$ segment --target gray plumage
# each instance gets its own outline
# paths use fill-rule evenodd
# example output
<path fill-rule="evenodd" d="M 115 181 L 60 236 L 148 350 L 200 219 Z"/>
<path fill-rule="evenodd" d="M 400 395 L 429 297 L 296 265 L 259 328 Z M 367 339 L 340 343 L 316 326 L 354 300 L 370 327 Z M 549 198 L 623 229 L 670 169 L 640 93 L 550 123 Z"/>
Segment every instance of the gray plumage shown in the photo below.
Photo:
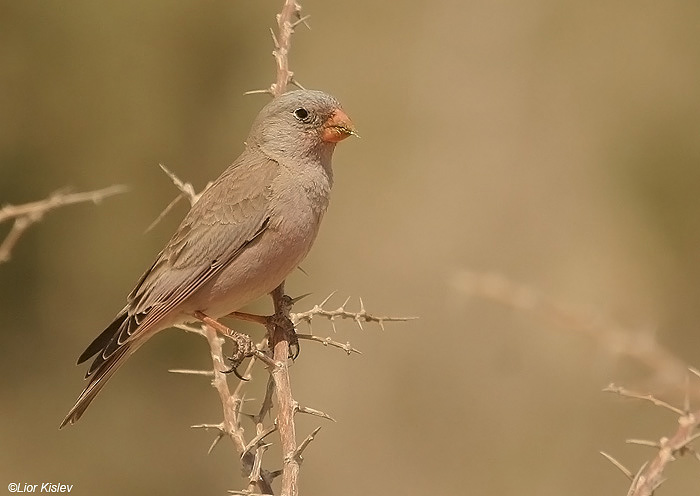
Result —
<path fill-rule="evenodd" d="M 111 324 L 89 345 L 77 362 L 81 363 L 95 357 L 85 377 L 90 381 L 60 426 L 77 421 L 102 387 L 124 361 L 155 333 L 179 323 L 194 321 L 193 312 L 200 311 L 215 319 L 227 315 L 277 287 L 307 254 L 316 236 L 327 205 L 333 180 L 331 158 L 336 143 L 353 133 L 352 125 L 335 98 L 322 92 L 304 90 L 287 93 L 276 98 L 261 110 L 253 124 L 243 152 L 202 195 L 186 216 L 168 243 L 128 296 L 126 305 Z"/>

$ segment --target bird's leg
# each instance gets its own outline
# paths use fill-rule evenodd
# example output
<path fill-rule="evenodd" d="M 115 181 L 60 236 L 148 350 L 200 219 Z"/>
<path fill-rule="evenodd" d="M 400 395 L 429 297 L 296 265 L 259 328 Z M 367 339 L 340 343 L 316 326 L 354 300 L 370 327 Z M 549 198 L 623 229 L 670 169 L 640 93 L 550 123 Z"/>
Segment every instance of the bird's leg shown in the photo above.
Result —
<path fill-rule="evenodd" d="M 199 320 L 209 326 L 221 335 L 230 339 L 235 343 L 235 352 L 231 357 L 227 357 L 231 364 L 231 369 L 222 372 L 227 373 L 233 372 L 240 380 L 247 380 L 240 375 L 237 370 L 238 366 L 242 363 L 244 359 L 255 355 L 257 350 L 256 346 L 246 334 L 236 332 L 200 311 L 197 311 L 192 315 Z"/>
<path fill-rule="evenodd" d="M 307 296 L 306 294 L 296 298 L 292 298 L 285 294 L 281 291 L 275 290 L 271 294 L 276 310 L 274 314 L 266 316 L 262 316 L 243 312 L 233 312 L 226 316 L 241 320 L 256 323 L 265 326 L 268 331 L 268 343 L 271 349 L 273 349 L 273 341 L 278 342 L 271 337 L 275 334 L 275 330 L 278 326 L 282 330 L 285 340 L 289 341 L 290 351 L 290 357 L 295 361 L 300 352 L 299 343 L 294 325 L 289 316 L 292 307 L 294 303 Z M 280 294 L 278 295 L 274 292 L 276 291 Z"/>
<path fill-rule="evenodd" d="M 262 316 L 254 314 L 251 314 L 243 312 L 232 312 L 226 316 L 241 320 L 256 323 L 267 327 L 270 316 Z"/>
<path fill-rule="evenodd" d="M 291 349 L 290 356 L 295 361 L 299 354 L 299 344 L 294 326 L 290 318 L 282 313 L 277 313 L 267 316 L 263 316 L 241 312 L 233 312 L 226 316 L 245 321 L 256 323 L 261 325 L 268 329 L 268 343 L 273 342 L 270 338 L 271 334 L 270 328 L 274 330 L 274 326 L 280 326 L 285 332 L 288 337 Z M 284 294 L 284 298 L 291 300 L 292 299 Z"/>

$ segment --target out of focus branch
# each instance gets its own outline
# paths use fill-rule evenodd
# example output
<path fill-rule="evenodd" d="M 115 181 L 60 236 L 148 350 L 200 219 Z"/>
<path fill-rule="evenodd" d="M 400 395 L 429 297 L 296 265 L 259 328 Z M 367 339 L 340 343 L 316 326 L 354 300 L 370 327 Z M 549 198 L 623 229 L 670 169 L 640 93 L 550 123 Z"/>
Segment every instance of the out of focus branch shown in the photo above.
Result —
<path fill-rule="evenodd" d="M 657 442 L 644 440 L 630 439 L 627 443 L 653 447 L 658 450 L 656 456 L 644 464 L 634 475 L 618 461 L 606 453 L 601 453 L 627 476 L 632 481 L 627 496 L 652 496 L 654 492 L 664 481 L 664 471 L 670 463 L 679 457 L 691 452 L 696 458 L 700 459 L 699 455 L 690 444 L 700 437 L 700 433 L 696 432 L 700 424 L 700 410 L 690 411 L 688 399 L 682 409 L 674 407 L 652 395 L 644 395 L 627 390 L 621 387 L 610 385 L 604 390 L 625 397 L 649 401 L 658 407 L 664 408 L 678 414 L 678 429 L 669 437 L 663 437 Z"/>
<path fill-rule="evenodd" d="M 12 250 L 26 230 L 32 225 L 42 220 L 44 215 L 50 211 L 65 206 L 78 203 L 92 202 L 96 204 L 107 197 L 126 192 L 127 188 L 121 185 L 115 185 L 104 189 L 78 193 L 55 192 L 45 200 L 19 205 L 8 205 L 0 209 L 0 223 L 14 219 L 13 225 L 6 237 L 0 244 L 0 263 L 7 262 L 11 257 Z"/>
<path fill-rule="evenodd" d="M 454 278 L 455 287 L 467 295 L 489 299 L 533 314 L 565 328 L 578 332 L 591 338 L 602 348 L 614 355 L 628 356 L 646 367 L 658 383 L 676 388 L 683 384 L 687 373 L 687 365 L 659 343 L 648 332 L 632 331 L 599 316 L 564 304 L 532 287 L 515 282 L 501 275 L 463 271 Z"/>
<path fill-rule="evenodd" d="M 603 391 L 616 393 L 621 396 L 649 402 L 657 407 L 666 409 L 678 416 L 679 428 L 669 437 L 663 437 L 658 442 L 643 440 L 627 440 L 628 443 L 654 447 L 658 450 L 656 456 L 634 473 L 609 454 L 600 452 L 631 481 L 627 496 L 652 496 L 654 492 L 664 481 L 663 474 L 668 464 L 685 453 L 691 453 L 700 460 L 700 456 L 690 444 L 700 437 L 697 430 L 700 426 L 700 410 L 690 410 L 690 396 L 699 396 L 695 387 L 692 391 L 687 384 L 687 366 L 679 359 L 648 335 L 628 330 L 612 322 L 563 304 L 531 287 L 519 284 L 499 275 L 468 272 L 464 271 L 455 278 L 455 286 L 466 294 L 486 298 L 533 314 L 588 336 L 613 355 L 625 355 L 646 366 L 652 373 L 655 379 L 667 386 L 678 388 L 680 384 L 686 384 L 684 408 L 679 408 L 650 394 L 639 394 L 611 384 Z M 689 370 L 700 378 L 700 373 L 693 369 Z"/>

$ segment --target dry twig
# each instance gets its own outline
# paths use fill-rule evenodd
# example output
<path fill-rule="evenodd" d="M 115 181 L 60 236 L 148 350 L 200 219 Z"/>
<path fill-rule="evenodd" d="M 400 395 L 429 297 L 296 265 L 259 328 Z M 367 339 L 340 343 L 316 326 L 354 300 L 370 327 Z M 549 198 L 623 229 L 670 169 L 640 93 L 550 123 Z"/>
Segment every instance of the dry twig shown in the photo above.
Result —
<path fill-rule="evenodd" d="M 281 494 L 285 496 L 298 496 L 298 476 L 300 468 L 300 460 L 294 456 L 297 450 L 296 431 L 294 420 L 296 405 L 292 394 L 288 363 L 290 352 L 289 334 L 293 329 L 284 324 L 280 325 L 272 321 L 268 327 L 268 334 L 273 357 L 277 364 L 269 369 L 272 377 L 278 402 L 278 408 L 277 423 L 280 435 L 283 459 L 281 486 Z M 290 307 L 284 294 L 284 281 L 272 293 L 276 316 L 281 316 L 293 326 L 289 317 Z"/>
<path fill-rule="evenodd" d="M 687 373 L 687 365 L 659 343 L 649 332 L 628 330 L 611 321 L 583 310 L 566 305 L 531 287 L 515 282 L 497 274 L 479 273 L 464 271 L 455 278 L 454 283 L 457 288 L 466 294 L 489 299 L 533 314 L 562 326 L 576 331 L 588 336 L 613 355 L 630 357 L 643 365 L 653 374 L 653 378 L 660 384 L 677 388 L 679 384 L 683 384 Z"/>
<path fill-rule="evenodd" d="M 0 209 L 0 223 L 14 219 L 13 225 L 6 237 L 0 244 L 0 263 L 9 261 L 12 250 L 26 230 L 32 225 L 40 221 L 47 212 L 71 204 L 91 202 L 96 204 L 107 197 L 126 192 L 127 188 L 121 185 L 116 185 L 102 189 L 77 193 L 55 192 L 46 199 L 21 205 L 7 205 Z"/>
<path fill-rule="evenodd" d="M 656 456 L 641 467 L 633 477 L 630 471 L 611 456 L 604 453 L 601 453 L 632 481 L 627 496 L 651 496 L 654 492 L 664 481 L 663 473 L 670 462 L 687 453 L 692 453 L 697 457 L 697 452 L 690 446 L 700 435 L 696 430 L 700 427 L 700 410 L 691 411 L 687 407 L 683 409 L 675 407 L 648 394 L 641 394 L 633 392 L 621 387 L 611 385 L 603 390 L 614 393 L 624 397 L 647 401 L 658 407 L 666 409 L 678 415 L 678 427 L 676 431 L 670 438 L 664 437 L 657 442 L 643 440 L 629 439 L 628 443 L 653 447 L 658 450 Z"/>
<path fill-rule="evenodd" d="M 626 355 L 644 365 L 651 371 L 655 379 L 666 386 L 677 388 L 680 384 L 686 384 L 684 406 L 679 408 L 650 394 L 640 394 L 611 384 L 603 390 L 625 397 L 646 401 L 657 407 L 666 409 L 677 415 L 679 426 L 674 434 L 656 441 L 628 439 L 627 443 L 652 447 L 658 450 L 655 457 L 641 466 L 635 474 L 608 453 L 600 452 L 631 481 L 627 496 L 651 496 L 664 481 L 663 474 L 669 463 L 684 454 L 691 453 L 700 460 L 700 455 L 689 445 L 700 436 L 696 431 L 700 425 L 700 410 L 691 411 L 690 404 L 691 390 L 688 385 L 687 366 L 648 334 L 630 331 L 604 319 L 565 305 L 530 287 L 519 284 L 497 275 L 463 272 L 455 280 L 455 285 L 465 293 L 487 298 L 532 313 L 589 336 L 607 350 L 616 355 Z M 691 367 L 690 372 L 700 377 L 700 373 Z"/>

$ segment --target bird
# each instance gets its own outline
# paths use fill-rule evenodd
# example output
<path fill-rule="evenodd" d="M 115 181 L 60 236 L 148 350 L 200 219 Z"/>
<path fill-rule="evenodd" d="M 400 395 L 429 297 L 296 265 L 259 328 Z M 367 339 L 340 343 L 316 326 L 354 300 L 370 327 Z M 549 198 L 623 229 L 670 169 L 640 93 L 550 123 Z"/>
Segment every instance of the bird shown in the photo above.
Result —
<path fill-rule="evenodd" d="M 62 422 L 60 428 L 77 421 L 107 382 L 132 354 L 156 333 L 179 324 L 197 321 L 195 313 L 215 319 L 228 315 L 278 287 L 307 255 L 317 235 L 321 221 L 328 206 L 333 181 L 332 156 L 337 143 L 357 132 L 336 98 L 319 90 L 295 90 L 280 95 L 264 106 L 255 119 L 240 156 L 202 193 L 151 266 L 140 278 L 126 300 L 126 304 L 104 331 L 96 337 L 78 358 L 78 365 L 94 357 L 85 377 L 88 383 Z"/>

